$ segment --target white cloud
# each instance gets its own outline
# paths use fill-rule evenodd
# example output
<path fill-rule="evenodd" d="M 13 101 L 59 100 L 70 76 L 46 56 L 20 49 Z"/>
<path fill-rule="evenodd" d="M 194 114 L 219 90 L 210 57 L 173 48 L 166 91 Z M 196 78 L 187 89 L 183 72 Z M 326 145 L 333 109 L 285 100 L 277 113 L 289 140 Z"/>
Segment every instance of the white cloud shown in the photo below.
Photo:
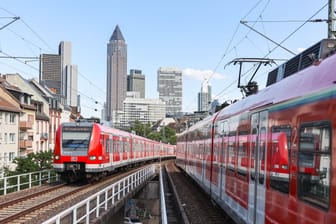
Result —
<path fill-rule="evenodd" d="M 217 80 L 225 79 L 225 77 L 223 74 L 217 73 L 213 73 L 213 71 L 209 70 L 198 70 L 190 68 L 185 68 L 187 69 L 183 69 L 183 74 L 184 76 L 194 80 L 198 80 L 202 81 L 205 79 L 210 77 L 211 81 L 213 79 L 219 79 Z"/>

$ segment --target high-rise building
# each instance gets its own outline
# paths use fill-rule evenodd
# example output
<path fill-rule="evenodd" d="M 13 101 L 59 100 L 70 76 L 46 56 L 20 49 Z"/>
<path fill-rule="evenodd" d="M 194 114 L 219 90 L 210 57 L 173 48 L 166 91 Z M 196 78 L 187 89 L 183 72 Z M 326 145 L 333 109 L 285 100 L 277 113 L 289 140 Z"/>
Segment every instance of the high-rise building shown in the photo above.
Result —
<path fill-rule="evenodd" d="M 59 55 L 61 56 L 62 70 L 62 78 L 64 81 L 64 95 L 66 99 L 66 104 L 71 106 L 74 107 L 79 106 L 77 101 L 78 89 L 78 70 L 77 65 L 72 64 L 72 47 L 71 42 L 67 41 L 62 41 L 59 45 Z"/>
<path fill-rule="evenodd" d="M 77 70 L 78 72 L 77 65 L 67 65 L 66 68 L 66 104 L 71 106 L 74 107 L 79 106 L 78 98 L 79 96 L 77 95 L 78 91 L 77 89 L 78 83 L 78 75 Z"/>
<path fill-rule="evenodd" d="M 166 114 L 169 116 L 174 116 L 181 112 L 182 112 L 182 73 L 181 69 L 165 67 L 167 68 L 160 67 L 158 71 L 158 77 L 157 81 L 158 81 L 157 89 L 159 93 L 159 97 L 166 105 Z"/>
<path fill-rule="evenodd" d="M 64 93 L 62 85 L 64 82 L 62 75 L 62 68 L 61 57 L 60 55 L 52 54 L 41 54 L 40 57 L 40 67 L 39 82 L 43 82 L 56 94 L 64 97 Z"/>
<path fill-rule="evenodd" d="M 120 30 L 118 25 L 117 25 L 107 45 L 107 80 L 106 113 L 106 117 L 107 121 L 112 121 L 113 111 L 123 111 L 123 102 L 126 97 L 127 87 L 127 46 L 124 38 Z"/>
<path fill-rule="evenodd" d="M 145 98 L 145 76 L 146 75 L 142 74 L 142 71 L 137 69 L 132 69 L 131 68 L 130 73 L 127 77 L 127 91 L 138 92 L 140 93 L 140 98 Z"/>
<path fill-rule="evenodd" d="M 199 112 L 204 111 L 209 111 L 211 103 L 211 84 L 210 86 L 207 79 L 202 82 L 201 92 L 198 93 L 198 110 Z"/>
<path fill-rule="evenodd" d="M 72 53 L 71 48 L 71 42 L 66 41 L 62 41 L 59 45 L 59 54 L 40 54 L 40 73 L 39 82 L 45 84 L 49 88 L 62 99 L 65 99 L 65 104 L 70 106 L 75 107 L 79 106 L 77 101 L 78 89 L 78 72 L 77 65 L 73 65 L 71 62 Z"/>
<path fill-rule="evenodd" d="M 159 99 L 132 98 L 126 98 L 124 101 L 124 109 L 123 113 L 120 117 L 120 128 L 125 129 L 130 128 L 137 120 L 144 124 L 150 123 L 151 124 L 156 122 L 161 119 L 165 118 L 166 110 L 164 102 Z"/>

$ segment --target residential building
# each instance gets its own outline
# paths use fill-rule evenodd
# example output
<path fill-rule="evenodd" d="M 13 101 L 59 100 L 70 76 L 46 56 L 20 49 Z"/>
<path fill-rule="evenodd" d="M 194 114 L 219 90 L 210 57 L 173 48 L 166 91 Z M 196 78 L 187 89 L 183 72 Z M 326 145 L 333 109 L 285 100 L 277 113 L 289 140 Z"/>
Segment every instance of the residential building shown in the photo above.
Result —
<path fill-rule="evenodd" d="M 18 152 L 17 156 L 21 157 L 33 152 L 33 145 L 35 133 L 34 130 L 35 123 L 36 109 L 32 102 L 32 98 L 31 100 L 32 95 L 22 91 L 21 89 L 16 86 L 12 85 L 7 81 L 1 77 L 0 80 L 0 85 L 9 93 L 11 98 L 13 102 L 15 101 L 19 103 L 21 110 L 19 120 L 19 143 Z"/>
<path fill-rule="evenodd" d="M 142 71 L 137 69 L 132 69 L 131 68 L 130 73 L 127 77 L 127 91 L 139 92 L 140 94 L 140 98 L 145 98 L 145 76 L 146 75 L 142 74 Z"/>
<path fill-rule="evenodd" d="M 157 81 L 158 81 L 157 89 L 159 93 L 159 97 L 166 105 L 166 114 L 169 116 L 175 116 L 180 113 L 182 112 L 182 72 L 180 69 L 167 67 L 161 67 L 158 71 L 158 77 Z"/>
<path fill-rule="evenodd" d="M 28 80 L 31 85 L 38 91 L 39 95 L 43 96 L 48 102 L 49 104 L 49 125 L 48 129 L 49 129 L 48 139 L 49 143 L 49 150 L 53 150 L 54 149 L 55 141 L 55 137 L 56 131 L 59 125 L 63 122 L 71 121 L 70 120 L 71 114 L 71 110 L 72 109 L 67 106 L 62 105 L 58 99 L 54 97 L 53 93 L 52 92 L 47 86 L 43 86 L 39 84 L 37 80 L 34 79 Z"/>
<path fill-rule="evenodd" d="M 20 135 L 19 130 L 19 119 L 21 110 L 19 101 L 13 98 L 9 92 L 2 86 L 3 79 L 0 84 L 0 172 L 2 172 L 5 167 L 11 170 L 15 169 L 15 165 L 13 162 L 14 158 L 18 156 L 19 152 L 19 139 Z"/>
<path fill-rule="evenodd" d="M 113 114 L 120 113 L 118 112 L 113 113 L 113 111 L 123 111 L 123 102 L 126 97 L 127 87 L 127 45 L 118 25 L 117 25 L 107 45 L 107 85 L 106 89 L 107 93 L 106 100 L 106 121 L 114 121 Z"/>
<path fill-rule="evenodd" d="M 2 76 L 12 85 L 19 87 L 23 92 L 28 94 L 31 96 L 30 103 L 34 105 L 35 111 L 35 116 L 33 128 L 33 144 L 32 148 L 33 152 L 48 151 L 49 149 L 49 101 L 46 100 L 34 86 L 32 86 L 30 82 L 22 77 L 21 75 L 17 74 L 6 74 Z"/>

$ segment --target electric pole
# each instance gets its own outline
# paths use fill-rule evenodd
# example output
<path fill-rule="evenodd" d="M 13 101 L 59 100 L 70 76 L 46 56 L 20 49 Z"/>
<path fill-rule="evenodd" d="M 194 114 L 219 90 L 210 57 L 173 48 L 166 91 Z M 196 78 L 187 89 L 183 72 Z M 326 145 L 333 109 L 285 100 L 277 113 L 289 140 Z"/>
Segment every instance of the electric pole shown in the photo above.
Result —
<path fill-rule="evenodd" d="M 335 26 L 335 5 L 334 0 L 329 0 L 328 11 L 328 38 L 333 39 L 335 39 L 336 37 L 336 32 L 334 28 Z"/>

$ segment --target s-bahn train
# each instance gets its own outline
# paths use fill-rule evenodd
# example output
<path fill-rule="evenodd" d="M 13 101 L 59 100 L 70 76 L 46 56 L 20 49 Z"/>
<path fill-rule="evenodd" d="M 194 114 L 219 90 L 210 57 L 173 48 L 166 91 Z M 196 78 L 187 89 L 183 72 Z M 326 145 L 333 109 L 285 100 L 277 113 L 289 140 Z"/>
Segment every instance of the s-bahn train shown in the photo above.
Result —
<path fill-rule="evenodd" d="M 334 53 L 336 49 L 336 40 L 323 40 L 269 73 L 267 86 L 262 90 L 230 105 L 192 126 L 177 136 L 176 164 L 195 180 L 237 223 L 310 223 L 336 223 L 336 57 Z"/>
<path fill-rule="evenodd" d="M 84 178 L 90 181 L 98 180 L 105 175 L 120 168 L 132 166 L 149 161 L 171 158 L 175 158 L 175 145 L 166 144 L 155 141 L 130 133 L 113 128 L 101 125 L 95 122 L 79 121 L 74 122 L 62 123 L 58 128 L 56 132 L 56 139 L 55 143 L 53 165 L 54 169 L 57 173 L 61 174 L 61 178 L 68 182 L 72 182 L 78 179 Z"/>

